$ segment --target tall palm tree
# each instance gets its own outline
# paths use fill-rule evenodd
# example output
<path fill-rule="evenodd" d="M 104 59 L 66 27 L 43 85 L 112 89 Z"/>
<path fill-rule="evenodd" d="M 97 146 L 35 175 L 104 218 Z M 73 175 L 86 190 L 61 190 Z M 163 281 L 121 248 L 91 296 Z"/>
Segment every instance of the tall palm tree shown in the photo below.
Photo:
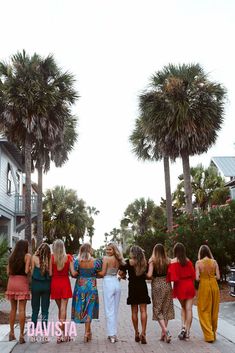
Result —
<path fill-rule="evenodd" d="M 9 140 L 23 147 L 25 152 L 26 193 L 25 196 L 25 237 L 31 244 L 31 152 L 34 144 L 39 141 L 42 141 L 46 135 L 52 140 L 60 137 L 63 132 L 66 119 L 70 116 L 70 112 L 71 106 L 75 101 L 78 96 L 73 87 L 74 83 L 74 78 L 71 74 L 62 72 L 57 65 L 52 55 L 44 58 L 36 54 L 30 57 L 24 50 L 12 56 L 10 63 L 0 62 L 0 94 L 2 101 L 0 113 L 1 121 L 1 127 Z"/>
<path fill-rule="evenodd" d="M 155 135 L 147 133 L 142 123 L 142 119 L 140 118 L 136 120 L 135 128 L 130 137 L 131 142 L 133 147 L 133 151 L 139 159 L 145 160 L 156 161 L 163 159 L 164 169 L 165 182 L 166 204 L 167 226 L 168 231 L 172 231 L 173 227 L 173 221 L 172 202 L 171 189 L 170 176 L 169 157 L 162 154 L 162 149 L 159 143 L 160 138 Z"/>
<path fill-rule="evenodd" d="M 142 124 L 147 135 L 154 139 L 156 138 L 161 149 L 162 154 L 169 157 L 174 160 L 178 157 L 182 158 L 186 207 L 187 213 L 192 213 L 192 193 L 190 177 L 189 155 L 205 153 L 211 145 L 216 141 L 217 134 L 221 127 L 223 120 L 225 97 L 225 89 L 220 84 L 210 81 L 202 68 L 199 64 L 189 64 L 175 65 L 169 64 L 152 76 L 149 87 L 140 97 L 140 112 Z"/>
<path fill-rule="evenodd" d="M 68 155 L 72 150 L 77 139 L 78 135 L 76 131 L 76 126 L 77 120 L 74 116 L 70 116 L 65 120 L 64 130 L 62 134 L 54 141 L 51 139 L 45 138 L 37 142 L 34 146 L 32 153 L 32 157 L 35 162 L 35 165 L 38 172 L 38 191 L 37 214 L 37 246 L 39 246 L 43 240 L 43 204 L 42 200 L 43 192 L 43 173 L 49 172 L 51 160 L 54 162 L 56 167 L 61 167 L 68 159 Z"/>

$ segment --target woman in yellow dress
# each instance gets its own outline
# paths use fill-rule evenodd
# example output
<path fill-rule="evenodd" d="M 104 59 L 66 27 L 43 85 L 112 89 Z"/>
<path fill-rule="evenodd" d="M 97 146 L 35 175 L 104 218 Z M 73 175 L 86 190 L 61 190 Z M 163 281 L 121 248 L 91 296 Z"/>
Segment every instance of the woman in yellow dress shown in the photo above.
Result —
<path fill-rule="evenodd" d="M 200 323 L 204 336 L 206 342 L 212 343 L 216 338 L 216 334 L 218 318 L 220 296 L 218 284 L 217 282 L 220 278 L 219 268 L 217 263 L 214 259 L 209 247 L 206 245 L 202 245 L 199 250 L 198 256 L 198 260 L 196 263 L 196 278 L 199 282 L 198 297 L 198 314 Z"/>

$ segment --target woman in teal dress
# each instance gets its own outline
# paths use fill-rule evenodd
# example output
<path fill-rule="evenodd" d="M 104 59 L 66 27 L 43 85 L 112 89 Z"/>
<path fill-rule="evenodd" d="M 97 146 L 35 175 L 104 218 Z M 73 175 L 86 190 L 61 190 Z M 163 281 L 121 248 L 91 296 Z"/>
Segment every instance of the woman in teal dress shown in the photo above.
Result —
<path fill-rule="evenodd" d="M 97 278 L 97 274 L 102 268 L 102 264 L 101 260 L 92 258 L 92 248 L 90 244 L 83 244 L 80 248 L 78 258 L 75 260 L 74 265 L 75 270 L 79 273 L 75 285 L 73 294 L 72 307 L 72 320 L 76 323 L 85 323 L 85 329 L 84 342 L 88 342 L 91 338 L 91 323 L 92 319 L 98 319 L 99 311 L 99 301 L 96 278 Z"/>

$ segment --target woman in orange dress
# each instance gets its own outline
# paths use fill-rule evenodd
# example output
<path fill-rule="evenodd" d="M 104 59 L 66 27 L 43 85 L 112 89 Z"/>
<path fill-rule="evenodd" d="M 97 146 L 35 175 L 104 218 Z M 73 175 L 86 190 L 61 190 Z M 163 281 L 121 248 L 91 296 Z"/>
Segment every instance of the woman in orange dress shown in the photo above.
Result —
<path fill-rule="evenodd" d="M 63 322 L 67 321 L 66 320 L 67 312 L 67 306 L 69 298 L 72 298 L 72 292 L 71 285 L 69 277 L 69 272 L 74 276 L 78 275 L 74 268 L 73 259 L 71 255 L 66 253 L 64 243 L 62 240 L 58 239 L 54 241 L 52 249 L 53 249 L 53 253 L 51 257 L 50 267 L 51 283 L 51 299 L 55 299 L 58 309 L 58 318 L 61 323 L 60 327 L 63 333 L 63 336 L 59 336 L 57 339 L 57 343 L 69 340 L 68 336 L 64 336 L 64 326 Z"/>
<path fill-rule="evenodd" d="M 185 339 L 189 339 L 192 320 L 192 309 L 193 299 L 195 295 L 194 281 L 195 279 L 195 272 L 194 267 L 192 263 L 186 256 L 186 251 L 184 245 L 181 243 L 176 243 L 173 250 L 174 254 L 174 258 L 171 260 L 171 264 L 168 266 L 167 281 L 170 282 L 174 282 L 173 291 L 173 297 L 178 299 L 181 305 L 182 311 L 181 309 L 182 327 L 181 331 L 177 337 L 181 340 Z"/>
<path fill-rule="evenodd" d="M 214 259 L 212 253 L 207 245 L 202 245 L 199 250 L 198 256 L 198 260 L 196 264 L 196 278 L 199 282 L 198 297 L 198 305 L 197 305 L 200 324 L 204 335 L 205 341 L 211 343 L 216 339 L 216 335 L 218 318 L 220 295 L 217 281 L 220 277 L 219 268 L 217 263 Z"/>

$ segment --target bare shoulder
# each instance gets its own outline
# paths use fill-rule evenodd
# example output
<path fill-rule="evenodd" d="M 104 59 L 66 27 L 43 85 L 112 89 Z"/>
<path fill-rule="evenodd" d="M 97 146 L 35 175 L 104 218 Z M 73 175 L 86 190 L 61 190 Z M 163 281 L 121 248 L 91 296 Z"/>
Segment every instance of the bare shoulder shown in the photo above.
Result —
<path fill-rule="evenodd" d="M 170 262 L 171 264 L 179 262 L 178 261 L 178 260 L 175 256 L 175 258 L 169 260 L 172 262 Z"/>
<path fill-rule="evenodd" d="M 30 259 L 31 258 L 31 254 L 29 253 L 28 253 L 25 255 L 25 259 Z M 33 256 L 34 256 L 34 255 L 33 254 Z"/>

